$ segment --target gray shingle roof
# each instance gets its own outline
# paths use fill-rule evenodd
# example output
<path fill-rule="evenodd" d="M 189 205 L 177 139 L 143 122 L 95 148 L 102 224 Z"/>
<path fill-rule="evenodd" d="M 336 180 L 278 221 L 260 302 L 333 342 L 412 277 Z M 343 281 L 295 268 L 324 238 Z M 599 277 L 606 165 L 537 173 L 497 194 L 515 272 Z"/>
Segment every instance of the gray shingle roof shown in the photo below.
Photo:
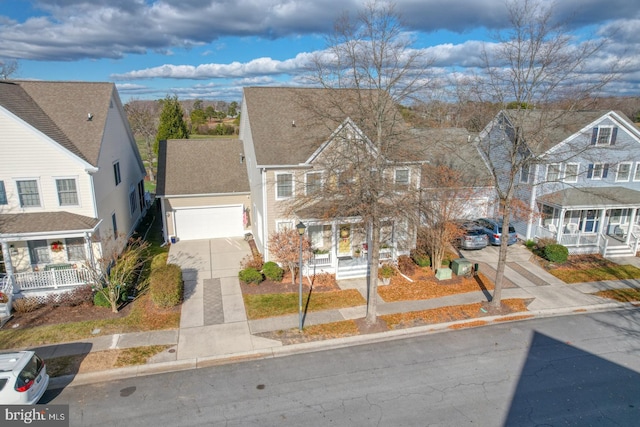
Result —
<path fill-rule="evenodd" d="M 257 166 L 297 165 L 305 162 L 331 135 L 348 117 L 371 139 L 372 135 L 371 114 L 361 107 L 366 106 L 377 93 L 372 91 L 359 91 L 348 89 L 329 89 L 270 87 L 249 87 L 244 89 L 244 101 L 247 115 L 244 119 L 249 121 L 256 155 Z M 387 120 L 398 128 L 403 127 L 404 123 L 397 108 L 393 107 L 388 109 Z M 387 97 L 386 101 L 392 104 L 392 100 Z"/>
<path fill-rule="evenodd" d="M 14 81 L 12 82 L 0 82 L 0 105 L 90 164 L 97 166 L 99 153 L 111 100 L 115 87 L 113 83 L 89 82 Z M 88 113 L 92 114 L 92 119 L 87 121 Z"/>
<path fill-rule="evenodd" d="M 246 159 L 241 164 L 241 155 L 244 160 L 244 152 L 241 140 L 237 139 L 223 138 L 225 139 L 190 139 L 161 141 L 158 156 L 158 169 L 156 195 L 161 196 L 215 194 L 249 192 L 250 190 L 247 174 Z"/>
<path fill-rule="evenodd" d="M 87 231 L 94 230 L 101 220 L 84 216 L 62 211 L 60 212 L 41 212 L 0 215 L 0 235 L 10 235 L 28 233 L 44 233 L 60 231 L 72 232 L 73 231 Z"/>
<path fill-rule="evenodd" d="M 609 113 L 611 110 L 577 111 L 572 111 L 550 110 L 545 111 L 539 110 L 505 110 L 504 112 L 513 125 L 519 124 L 523 126 L 525 136 L 531 140 L 530 147 L 537 155 L 542 154 L 554 146 L 560 143 L 594 121 Z M 634 124 L 621 112 L 615 112 L 619 115 L 627 122 L 627 125 L 633 128 Z"/>
<path fill-rule="evenodd" d="M 621 187 L 591 187 L 587 188 L 569 188 L 542 196 L 538 199 L 550 205 L 562 207 L 575 208 L 590 208 L 599 207 L 603 208 L 607 207 L 612 208 L 630 206 L 637 206 L 640 202 L 640 191 L 630 189 Z"/>

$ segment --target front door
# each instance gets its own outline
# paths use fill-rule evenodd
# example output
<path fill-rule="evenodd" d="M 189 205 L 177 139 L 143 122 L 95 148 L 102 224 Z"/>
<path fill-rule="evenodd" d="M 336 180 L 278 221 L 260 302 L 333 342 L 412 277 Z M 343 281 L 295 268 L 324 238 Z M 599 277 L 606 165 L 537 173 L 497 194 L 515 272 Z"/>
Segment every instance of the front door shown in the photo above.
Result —
<path fill-rule="evenodd" d="M 345 256 L 351 256 L 351 225 L 348 224 L 339 226 L 338 245 L 338 257 Z"/>

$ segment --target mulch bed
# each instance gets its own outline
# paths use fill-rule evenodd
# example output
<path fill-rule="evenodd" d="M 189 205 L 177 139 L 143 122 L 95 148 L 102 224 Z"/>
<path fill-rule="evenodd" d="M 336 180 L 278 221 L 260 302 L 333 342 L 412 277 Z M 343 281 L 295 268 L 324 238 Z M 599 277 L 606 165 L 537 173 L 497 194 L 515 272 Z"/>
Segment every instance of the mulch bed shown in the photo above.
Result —
<path fill-rule="evenodd" d="M 243 294 L 267 294 L 290 293 L 297 293 L 299 290 L 299 280 L 297 277 L 294 284 L 291 283 L 291 277 L 290 273 L 286 273 L 281 282 L 277 282 L 267 279 L 258 284 L 247 284 L 241 281 L 240 282 L 241 289 Z M 321 292 L 336 291 L 340 290 L 333 275 L 317 275 L 313 277 L 313 288 L 314 292 Z M 306 276 L 303 279 L 303 292 L 309 292 L 309 282 Z"/>
<path fill-rule="evenodd" d="M 26 313 L 19 313 L 14 311 L 13 316 L 3 327 L 3 329 L 22 329 L 34 327 L 92 320 L 116 319 L 126 317 L 130 312 L 132 305 L 128 304 L 121 308 L 118 313 L 114 313 L 108 308 L 94 306 L 92 302 L 87 302 L 74 306 L 60 306 L 46 305 L 41 307 L 34 311 Z"/>

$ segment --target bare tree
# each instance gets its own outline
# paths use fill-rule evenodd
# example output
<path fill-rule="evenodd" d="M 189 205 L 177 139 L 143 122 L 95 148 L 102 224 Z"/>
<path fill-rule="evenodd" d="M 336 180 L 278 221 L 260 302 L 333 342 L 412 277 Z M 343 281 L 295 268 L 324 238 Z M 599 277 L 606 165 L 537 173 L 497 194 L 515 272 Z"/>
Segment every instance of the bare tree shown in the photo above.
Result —
<path fill-rule="evenodd" d="M 301 101 L 301 105 L 323 119 L 333 118 L 342 122 L 341 132 L 335 137 L 339 140 L 335 150 L 327 153 L 320 166 L 331 173 L 321 191 L 312 195 L 311 200 L 298 199 L 296 208 L 316 201 L 324 217 L 339 218 L 360 217 L 369 240 L 368 249 L 370 254 L 368 280 L 369 286 L 366 322 L 376 323 L 378 269 L 380 256 L 381 228 L 388 219 L 409 217 L 417 214 L 418 186 L 415 182 L 405 185 L 400 192 L 394 181 L 394 170 L 400 165 L 406 165 L 407 160 L 418 160 L 420 156 L 397 105 L 411 102 L 427 85 L 426 73 L 431 62 L 418 51 L 411 48 L 412 41 L 403 30 L 401 18 L 390 3 L 375 1 L 366 4 L 354 18 L 345 13 L 335 24 L 334 31 L 327 39 L 327 49 L 314 58 L 311 82 L 330 94 L 330 100 L 325 102 Z M 353 127 L 343 121 L 348 118 L 354 123 Z"/>
<path fill-rule="evenodd" d="M 479 149 L 492 175 L 499 202 L 500 213 L 503 217 L 503 230 L 507 230 L 510 217 L 518 215 L 519 174 L 521 170 L 544 160 L 539 157 L 554 138 L 553 134 L 560 126 L 565 126 L 571 112 L 588 106 L 592 99 L 615 75 L 615 66 L 599 74 L 581 74 L 601 49 L 607 39 L 593 39 L 575 45 L 571 35 L 563 23 L 554 21 L 552 6 L 541 0 L 514 0 L 507 3 L 510 26 L 506 32 L 494 35 L 495 44 L 487 45 L 482 53 L 483 70 L 472 93 L 478 96 L 478 101 L 504 108 L 508 105 L 513 108 L 504 113 L 495 125 L 501 127 L 506 126 L 508 137 L 492 139 L 489 134 L 480 135 Z M 500 307 L 507 251 L 507 239 L 501 239 L 494 294 L 491 303 L 493 308 Z M 576 155 L 567 149 L 566 156 Z M 531 215 L 525 208 L 524 216 Z M 562 109 L 551 108 L 560 105 Z"/>
<path fill-rule="evenodd" d="M 135 136 L 139 136 L 143 138 L 145 143 L 145 154 L 148 170 L 149 177 L 152 182 L 155 182 L 154 159 L 155 159 L 154 144 L 158 126 L 159 114 L 156 108 L 157 103 L 153 102 L 148 102 L 137 100 L 130 100 L 124 107 L 131 128 Z"/>
<path fill-rule="evenodd" d="M 0 79 L 5 80 L 9 79 L 10 77 L 18 71 L 19 67 L 19 63 L 15 60 L 6 60 L 0 59 Z"/>
<path fill-rule="evenodd" d="M 112 312 L 117 312 L 118 308 L 124 297 L 136 286 L 142 286 L 137 282 L 143 268 L 148 264 L 150 256 L 147 250 L 149 244 L 140 238 L 132 238 L 127 241 L 123 235 L 115 239 L 103 241 L 102 250 L 102 256 L 93 262 L 86 262 L 86 267 L 90 274 L 95 292 L 100 293 L 111 305 Z M 122 251 L 122 244 L 126 245 Z"/>
<path fill-rule="evenodd" d="M 284 229 L 286 230 L 274 232 L 270 235 L 268 247 L 275 260 L 279 261 L 290 271 L 292 284 L 295 284 L 295 273 L 296 267 L 299 263 L 300 253 L 300 240 L 301 238 L 296 229 Z M 311 253 L 311 245 L 309 240 L 306 236 L 302 236 L 302 248 L 303 262 L 309 260 Z"/>

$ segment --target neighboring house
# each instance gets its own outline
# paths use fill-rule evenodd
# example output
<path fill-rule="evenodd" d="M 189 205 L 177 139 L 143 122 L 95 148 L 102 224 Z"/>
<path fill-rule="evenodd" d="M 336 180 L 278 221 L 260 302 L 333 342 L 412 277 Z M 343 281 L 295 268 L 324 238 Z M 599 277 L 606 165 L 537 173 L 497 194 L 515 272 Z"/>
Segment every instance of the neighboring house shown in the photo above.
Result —
<path fill-rule="evenodd" d="M 249 229 L 250 223 L 249 210 L 251 203 L 243 146 L 239 139 L 193 139 L 161 141 L 159 146 L 156 196 L 160 201 L 163 223 L 163 232 L 166 243 L 171 241 L 243 236 Z"/>
<path fill-rule="evenodd" d="M 0 171 L 0 236 L 5 274 L 1 281 L 6 290 L 13 285 L 13 293 L 60 289 L 86 283 L 87 275 L 82 265 L 101 256 L 103 244 L 117 235 L 130 235 L 146 211 L 144 192 L 145 170 L 115 86 L 111 83 L 21 81 L 1 81 L 0 86 L 0 150 L 2 154 L 2 167 Z"/>
<path fill-rule="evenodd" d="M 491 176 L 476 148 L 474 142 L 477 134 L 469 132 L 464 128 L 422 128 L 413 130 L 419 139 L 427 148 L 424 152 L 424 163 L 421 174 L 422 178 L 421 187 L 423 191 L 422 200 L 426 203 L 437 203 L 437 198 L 453 196 L 458 200 L 442 208 L 450 210 L 448 217 L 458 219 L 467 219 L 471 220 L 494 215 L 496 204 L 496 195 Z M 432 179 L 430 175 L 436 170 L 438 166 L 443 166 L 452 170 L 459 181 L 451 183 L 449 187 L 434 188 L 434 183 L 440 183 L 439 179 Z"/>
<path fill-rule="evenodd" d="M 600 253 L 607 256 L 635 255 L 638 249 L 640 196 L 640 131 L 624 114 L 616 111 L 580 111 L 558 115 L 557 121 L 533 151 L 533 159 L 518 172 L 518 195 L 535 213 L 529 221 L 514 221 L 518 234 L 525 239 L 551 238 L 568 247 L 570 253 Z M 496 141 L 500 138 L 509 138 L 513 131 L 510 113 L 503 111 L 481 132 L 479 142 Z M 531 127 L 542 116 L 532 112 L 530 117 Z"/>
<path fill-rule="evenodd" d="M 244 88 L 240 128 L 240 138 L 243 142 L 251 194 L 251 229 L 257 246 L 266 261 L 272 260 L 268 247 L 269 236 L 275 232 L 294 227 L 300 220 L 305 224 L 315 255 L 310 264 L 315 270 L 336 273 L 337 278 L 365 276 L 367 265 L 364 255 L 367 250 L 366 233 L 362 218 L 357 215 L 342 216 L 332 212 L 331 202 L 314 204 L 312 199 L 327 185 L 344 189 L 342 203 L 348 202 L 352 184 L 357 179 L 344 170 L 328 170 L 329 158 L 342 156 L 350 159 L 364 152 L 378 156 L 368 139 L 365 131 L 358 126 L 356 118 L 346 114 L 355 92 L 345 90 L 275 88 Z M 405 218 L 387 218 L 381 230 L 381 259 L 394 259 L 401 254 L 407 254 L 415 245 L 415 232 Z M 397 159 L 389 159 L 388 178 L 400 188 L 418 188 L 420 180 L 420 162 Z M 343 140 L 358 140 L 362 151 L 358 154 L 341 152 L 346 146 Z M 308 208 L 292 210 L 292 202 L 303 197 L 310 201 Z M 342 99 L 341 108 L 334 106 Z M 343 168 L 347 162 L 342 161 L 339 167 Z"/>

